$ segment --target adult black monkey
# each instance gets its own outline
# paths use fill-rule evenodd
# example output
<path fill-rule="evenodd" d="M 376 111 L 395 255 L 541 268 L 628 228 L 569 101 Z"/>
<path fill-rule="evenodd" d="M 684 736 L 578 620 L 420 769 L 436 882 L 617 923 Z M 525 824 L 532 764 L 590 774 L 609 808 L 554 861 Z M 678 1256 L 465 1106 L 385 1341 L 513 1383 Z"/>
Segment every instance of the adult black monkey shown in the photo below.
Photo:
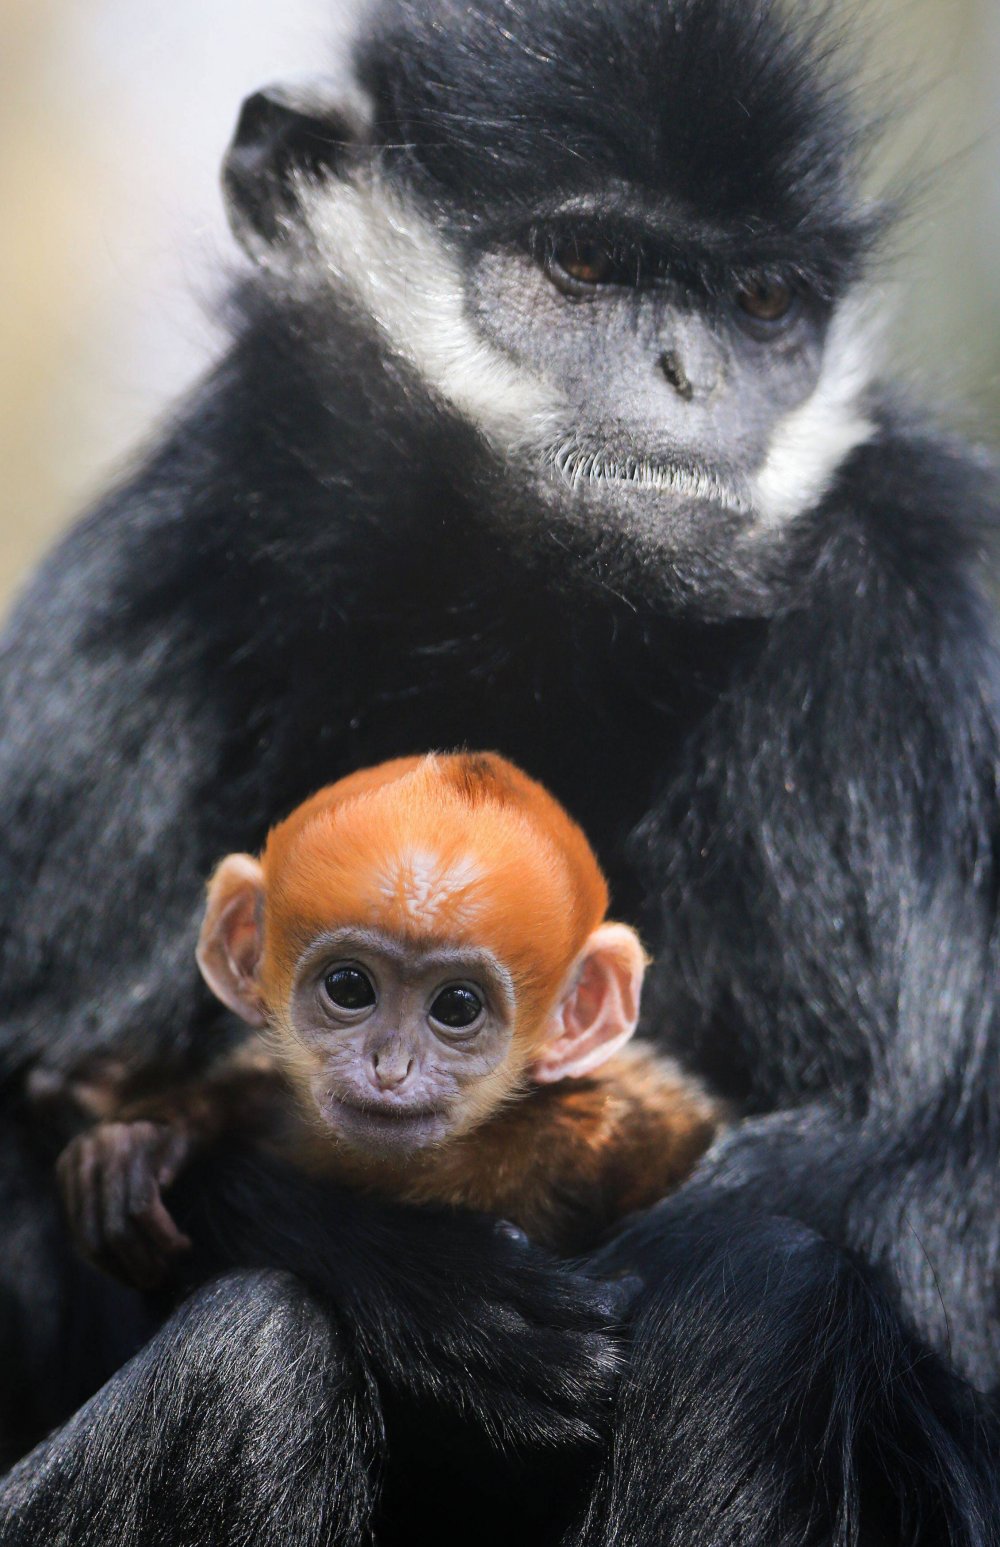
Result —
<path fill-rule="evenodd" d="M 997 661 L 993 622 L 981 593 L 998 490 L 985 463 L 927 431 L 870 380 L 871 334 L 859 288 L 877 224 L 852 191 L 858 139 L 818 34 L 763 2 L 384 0 L 362 32 L 348 99 L 266 92 L 247 103 L 225 174 L 231 209 L 255 272 L 240 290 L 233 350 L 139 473 L 57 549 L 13 619 L 5 655 L 3 1045 L 13 1151 L 41 1144 L 30 1096 L 58 1079 L 90 1078 L 101 1056 L 142 1074 L 187 1064 L 219 1043 L 190 965 L 203 873 L 220 852 L 258 844 L 270 819 L 350 767 L 431 745 L 494 744 L 550 784 L 592 833 L 623 910 L 641 919 L 656 956 L 660 999 L 650 1023 L 748 1114 L 690 1187 L 625 1234 L 595 1266 L 640 1268 L 650 1287 L 616 1414 L 616 1442 L 578 1529 L 584 1542 L 995 1541 L 1000 1517 L 987 1392 L 1000 1368 L 994 1274 L 1000 1244 L 995 1087 Z M 8 1483 L 4 1542 L 95 1541 L 171 1541 L 182 1506 L 184 1541 L 365 1539 L 385 1405 L 429 1396 L 524 1443 L 579 1436 L 608 1372 L 602 1292 L 471 1223 L 425 1220 L 427 1260 L 403 1220 L 283 1195 L 274 1181 L 228 1197 L 220 1220 L 286 1275 L 236 1276 L 199 1295 Z M 15 1172 L 23 1249 L 7 1290 L 11 1319 L 49 1269 L 44 1163 Z M 53 1344 L 68 1301 L 56 1302 L 37 1334 Z M 296 1356 L 297 1386 L 279 1377 L 282 1339 Z M 259 1427 L 262 1382 L 283 1422 Z M 557 1366 L 564 1377 L 547 1410 L 544 1379 Z M 46 1393 L 36 1342 L 30 1389 Z"/>

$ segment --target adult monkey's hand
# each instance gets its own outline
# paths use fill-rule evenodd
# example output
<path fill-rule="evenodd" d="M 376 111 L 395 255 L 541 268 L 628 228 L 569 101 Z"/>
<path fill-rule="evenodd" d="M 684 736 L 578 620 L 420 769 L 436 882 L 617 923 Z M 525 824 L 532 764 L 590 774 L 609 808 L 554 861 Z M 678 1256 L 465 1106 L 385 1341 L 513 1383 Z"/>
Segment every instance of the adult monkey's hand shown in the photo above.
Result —
<path fill-rule="evenodd" d="M 402 1394 L 450 1407 L 506 1449 L 594 1442 L 600 1437 L 621 1364 L 621 1331 L 633 1288 L 628 1283 L 593 1280 L 552 1259 L 503 1222 L 470 1213 L 384 1205 L 353 1190 L 313 1184 L 300 1175 L 258 1157 L 209 1155 L 186 1171 L 171 1196 L 171 1211 L 195 1243 L 193 1265 L 199 1275 L 232 1266 L 286 1267 L 331 1300 L 339 1321 L 381 1378 Z"/>

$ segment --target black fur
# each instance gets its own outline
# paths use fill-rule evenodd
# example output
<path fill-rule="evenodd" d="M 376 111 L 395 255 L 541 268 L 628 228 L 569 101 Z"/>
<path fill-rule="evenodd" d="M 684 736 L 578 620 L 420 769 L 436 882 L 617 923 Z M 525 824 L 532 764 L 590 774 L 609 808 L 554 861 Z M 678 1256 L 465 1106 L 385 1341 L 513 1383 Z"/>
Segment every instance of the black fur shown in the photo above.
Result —
<path fill-rule="evenodd" d="M 609 1444 L 601 1455 L 623 1298 L 476 1220 L 382 1210 L 278 1175 L 209 1165 L 184 1186 L 211 1267 L 244 1269 L 199 1292 L 100 1393 L 10 1476 L 0 1521 L 2 1543 L 402 1540 L 429 1479 L 450 1478 L 438 1540 L 474 1534 L 598 1543 L 996 1543 L 1000 1537 L 993 1394 L 1000 1376 L 997 1066 L 997 639 L 987 588 L 999 492 L 989 466 L 874 391 L 875 436 L 844 462 L 831 489 L 720 594 L 729 540 L 705 521 L 703 563 L 711 606 L 659 556 L 539 515 L 476 433 L 428 396 L 341 296 L 281 282 L 279 262 L 241 291 L 233 350 L 140 468 L 53 552 L 15 612 L 3 647 L 0 868 L 3 1077 L 11 1153 L 0 1186 L 18 1251 L 4 1271 L 4 1331 L 34 1339 L 4 1391 L 7 1446 L 27 1445 L 138 1345 L 156 1308 L 72 1277 L 51 1216 L 51 1142 L 24 1103 L 29 1070 L 73 1071 L 106 1054 L 159 1075 L 208 1059 L 232 1033 L 200 988 L 192 955 L 204 876 L 222 852 L 259 846 L 269 824 L 323 782 L 390 755 L 462 744 L 497 748 L 548 783 L 588 830 L 612 879 L 616 912 L 640 923 L 656 959 L 648 1025 L 744 1117 L 681 1195 L 631 1225 L 588 1271 L 637 1274 L 646 1282 Z M 412 187 L 458 248 L 530 231 L 558 199 L 626 173 L 700 284 L 779 259 L 831 306 L 861 269 L 873 224 L 851 190 L 858 140 L 818 29 L 795 32 L 746 0 L 384 4 L 358 48 L 388 175 Z M 241 214 L 272 244 L 292 243 L 303 188 L 268 178 L 257 202 L 240 182 Z M 279 148 L 282 170 L 304 131 L 313 176 L 335 165 L 301 120 Z M 350 120 L 330 113 L 331 147 Z"/>
<path fill-rule="evenodd" d="M 381 1421 L 375 1393 L 342 1344 L 334 1320 L 294 1279 L 280 1274 L 250 1274 L 218 1281 L 192 1298 L 148 1345 L 56 1434 L 13 1471 L 7 1483 L 4 1542 L 177 1544 L 183 1542 L 360 1544 L 366 1537 L 381 1446 Z M 289 1507 L 295 1508 L 296 1530 L 288 1531 Z"/>
<path fill-rule="evenodd" d="M 939 1361 L 901 1327 L 897 1312 L 860 1264 L 793 1219 L 720 1200 L 709 1187 L 696 1187 L 659 1222 L 671 1245 L 660 1258 L 657 1285 L 635 1326 L 635 1352 L 622 1383 L 615 1419 L 615 1445 L 575 1544 L 636 1544 L 680 1540 L 701 1546 L 748 1541 L 800 1547 L 804 1544 L 990 1542 L 996 1539 L 995 1486 L 990 1474 L 993 1455 L 987 1407 L 951 1378 Z"/>
<path fill-rule="evenodd" d="M 835 286 L 855 270 L 878 221 L 854 198 L 853 175 L 868 143 L 844 76 L 845 58 L 834 64 L 830 24 L 801 16 L 795 28 L 780 25 L 770 5 L 707 4 L 689 0 L 654 7 L 645 0 L 584 0 L 569 13 L 560 0 L 543 0 L 524 12 L 514 4 L 417 6 L 398 0 L 379 8 L 370 37 L 358 47 L 358 77 L 372 97 L 377 133 L 427 196 L 440 196 L 447 215 L 473 230 L 505 228 L 511 219 L 620 180 L 648 196 L 668 225 L 683 219 L 683 249 L 732 265 L 733 259 L 790 258 Z"/>

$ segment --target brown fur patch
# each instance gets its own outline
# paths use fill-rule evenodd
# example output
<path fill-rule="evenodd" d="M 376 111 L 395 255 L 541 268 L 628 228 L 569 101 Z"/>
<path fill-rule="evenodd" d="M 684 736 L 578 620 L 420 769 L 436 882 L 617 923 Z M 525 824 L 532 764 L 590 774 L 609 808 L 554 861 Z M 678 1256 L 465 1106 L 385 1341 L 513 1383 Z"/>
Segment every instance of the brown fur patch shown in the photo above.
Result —
<path fill-rule="evenodd" d="M 647 1049 L 634 1045 L 624 1049 L 591 1076 L 536 1089 L 514 1101 L 471 1132 L 395 1166 L 378 1167 L 323 1138 L 312 1137 L 295 1158 L 314 1173 L 336 1177 L 414 1204 L 445 1204 L 496 1214 L 518 1224 L 533 1241 L 568 1256 L 591 1248 L 623 1215 L 654 1204 L 683 1181 L 712 1141 L 720 1125 L 721 1111 L 699 1088 Z"/>

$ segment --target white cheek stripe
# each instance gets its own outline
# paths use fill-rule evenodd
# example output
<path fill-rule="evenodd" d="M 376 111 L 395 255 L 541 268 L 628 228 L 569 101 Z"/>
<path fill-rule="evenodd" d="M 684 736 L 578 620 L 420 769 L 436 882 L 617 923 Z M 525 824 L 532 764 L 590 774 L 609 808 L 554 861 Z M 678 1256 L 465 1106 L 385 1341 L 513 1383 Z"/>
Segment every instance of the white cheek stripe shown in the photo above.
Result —
<path fill-rule="evenodd" d="M 434 229 L 375 177 L 369 182 L 334 181 L 301 185 L 300 195 L 311 233 L 332 278 L 375 322 L 391 350 L 406 361 L 436 393 L 506 450 L 551 434 L 562 403 L 551 385 L 523 370 L 483 338 L 466 314 L 464 279 L 460 269 Z"/>
<path fill-rule="evenodd" d="M 567 407 L 554 385 L 518 366 L 483 337 L 466 313 L 463 274 L 432 225 L 396 196 L 377 175 L 368 180 L 302 181 L 299 192 L 309 232 L 332 280 L 376 324 L 388 347 L 408 364 L 435 393 L 480 430 L 503 455 L 539 454 L 571 487 L 606 481 L 709 500 L 742 514 L 755 513 L 757 531 L 773 530 L 819 502 L 848 453 L 871 438 L 875 427 L 861 405 L 874 368 L 880 334 L 871 294 L 850 295 L 837 311 L 828 331 L 820 377 L 810 397 L 776 425 L 765 460 L 747 484 L 740 488 L 710 471 L 669 466 L 641 456 L 623 459 L 580 447 L 567 420 Z"/>
<path fill-rule="evenodd" d="M 798 514 L 813 507 L 827 491 L 845 457 L 872 438 L 876 427 L 862 406 L 879 353 L 881 339 L 880 308 L 871 293 L 850 294 L 836 312 L 828 329 L 820 377 L 810 397 L 785 417 L 775 428 L 766 458 L 751 482 L 751 502 L 758 515 L 758 530 L 774 530 Z"/>

